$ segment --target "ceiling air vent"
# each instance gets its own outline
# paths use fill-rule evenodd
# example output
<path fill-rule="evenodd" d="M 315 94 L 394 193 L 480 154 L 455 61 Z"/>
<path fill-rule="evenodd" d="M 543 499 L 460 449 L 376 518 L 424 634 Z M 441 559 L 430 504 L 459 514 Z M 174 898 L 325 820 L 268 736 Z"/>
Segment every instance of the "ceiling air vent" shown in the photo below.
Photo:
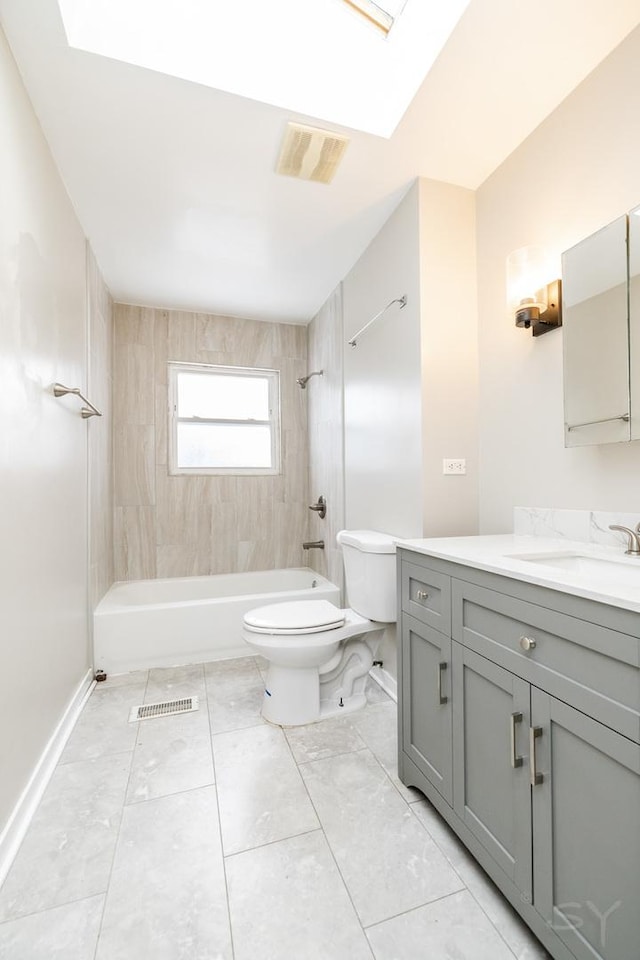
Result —
<path fill-rule="evenodd" d="M 349 138 L 329 131 L 288 122 L 276 170 L 278 174 L 327 184 L 331 182 L 349 142 Z"/>

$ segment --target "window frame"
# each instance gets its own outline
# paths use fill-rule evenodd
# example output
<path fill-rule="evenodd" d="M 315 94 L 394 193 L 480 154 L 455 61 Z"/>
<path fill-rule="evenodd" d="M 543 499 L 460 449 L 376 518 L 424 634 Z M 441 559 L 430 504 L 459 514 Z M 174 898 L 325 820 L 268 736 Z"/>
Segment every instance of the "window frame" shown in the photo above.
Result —
<path fill-rule="evenodd" d="M 280 371 L 276 369 L 168 361 L 167 383 L 168 387 L 168 474 L 174 476 L 275 476 L 281 474 L 281 426 Z M 269 425 L 271 442 L 271 467 L 180 467 L 177 461 L 179 424 L 193 422 L 244 426 Z M 269 420 L 204 418 L 196 420 L 178 416 L 178 381 L 180 373 L 200 373 L 204 375 L 241 377 L 266 379 L 268 383 Z"/>

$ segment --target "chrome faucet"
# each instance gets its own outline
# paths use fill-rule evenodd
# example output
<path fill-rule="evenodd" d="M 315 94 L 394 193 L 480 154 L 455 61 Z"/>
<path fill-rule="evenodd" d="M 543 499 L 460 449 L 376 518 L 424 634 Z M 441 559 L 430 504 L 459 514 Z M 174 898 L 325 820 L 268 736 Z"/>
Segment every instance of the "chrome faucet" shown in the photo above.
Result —
<path fill-rule="evenodd" d="M 636 527 L 635 531 L 625 526 L 614 524 L 609 526 L 610 530 L 620 531 L 625 533 L 628 538 L 628 547 L 624 554 L 635 556 L 640 556 L 640 522 Z"/>
<path fill-rule="evenodd" d="M 315 549 L 320 549 L 324 550 L 325 546 L 323 539 L 318 541 L 303 542 L 302 546 L 304 550 Z"/>

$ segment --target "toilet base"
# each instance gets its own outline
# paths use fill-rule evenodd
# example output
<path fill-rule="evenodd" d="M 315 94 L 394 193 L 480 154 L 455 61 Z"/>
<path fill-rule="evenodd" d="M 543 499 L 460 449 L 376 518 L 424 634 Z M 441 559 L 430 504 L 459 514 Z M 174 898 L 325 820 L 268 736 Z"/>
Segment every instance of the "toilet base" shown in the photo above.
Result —
<path fill-rule="evenodd" d="M 309 724 L 329 717 L 345 715 L 360 709 L 366 705 L 365 685 L 383 632 L 379 627 L 366 634 L 349 640 L 342 644 L 334 657 L 327 663 L 319 667 L 295 668 L 281 666 L 270 662 L 268 667 L 262 715 L 265 720 L 283 726 L 293 726 Z"/>
<path fill-rule="evenodd" d="M 346 698 L 341 698 L 342 703 L 333 699 L 320 701 L 320 714 L 317 720 L 322 720 L 337 716 L 345 716 L 363 708 L 367 702 L 365 692 L 355 693 Z"/>
<path fill-rule="evenodd" d="M 262 713 L 263 718 L 272 723 L 284 726 L 293 726 L 307 724 L 319 719 L 320 707 L 318 667 L 297 668 L 285 667 L 270 662 L 268 667 Z"/>

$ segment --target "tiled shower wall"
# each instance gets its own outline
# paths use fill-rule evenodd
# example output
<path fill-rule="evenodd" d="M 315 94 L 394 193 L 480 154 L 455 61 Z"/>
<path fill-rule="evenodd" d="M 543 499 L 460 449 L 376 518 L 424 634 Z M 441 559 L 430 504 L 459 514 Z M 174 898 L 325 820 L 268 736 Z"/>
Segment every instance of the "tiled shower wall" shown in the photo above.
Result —
<path fill-rule="evenodd" d="M 117 304 L 115 308 L 115 387 L 114 402 L 115 440 L 115 575 L 118 580 L 199 575 L 301 566 L 309 561 L 301 546 L 308 535 L 309 509 L 307 473 L 308 453 L 306 404 L 308 391 L 301 391 L 295 380 L 307 371 L 307 327 Z M 272 477 L 169 476 L 167 465 L 167 364 L 169 360 L 276 369 L 280 370 L 283 474 Z"/>
<path fill-rule="evenodd" d="M 87 242 L 88 366 L 87 395 L 103 414 L 101 418 L 91 418 L 88 423 L 88 499 L 89 521 L 88 525 L 89 547 L 89 610 L 93 609 L 114 581 L 113 545 L 113 433 L 112 429 L 113 357 L 113 305 L 111 297 L 101 275 L 91 248 Z"/>
<path fill-rule="evenodd" d="M 307 385 L 309 412 L 309 492 L 314 502 L 322 494 L 327 502 L 327 515 L 323 521 L 313 512 L 310 522 L 310 540 L 325 540 L 325 551 L 314 551 L 311 565 L 337 585 L 342 587 L 343 568 L 341 554 L 336 545 L 336 534 L 344 525 L 343 378 L 343 349 L 342 286 L 339 285 L 309 325 L 309 370 L 324 370 L 323 376 L 312 378 Z"/>

